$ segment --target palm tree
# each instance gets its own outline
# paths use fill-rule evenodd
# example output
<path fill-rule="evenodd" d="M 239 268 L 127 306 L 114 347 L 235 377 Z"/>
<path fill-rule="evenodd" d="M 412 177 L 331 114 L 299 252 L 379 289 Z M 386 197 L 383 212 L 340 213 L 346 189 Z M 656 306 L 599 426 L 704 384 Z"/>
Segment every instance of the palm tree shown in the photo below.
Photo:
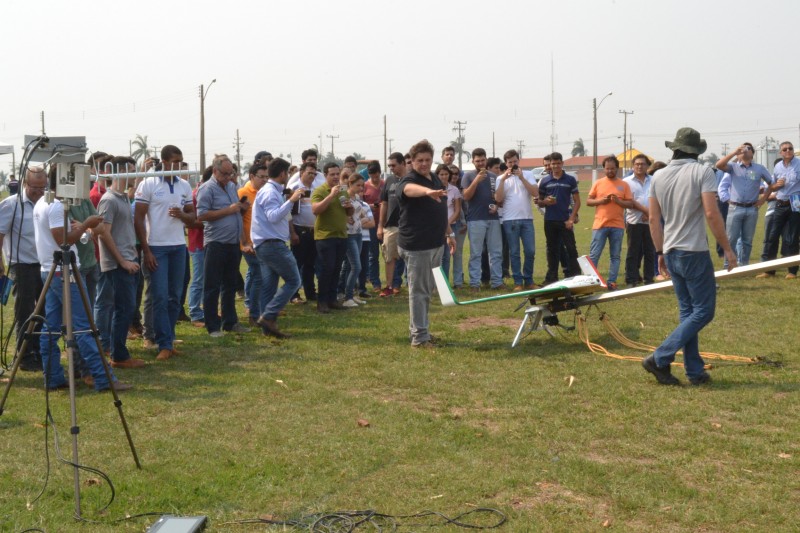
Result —
<path fill-rule="evenodd" d="M 464 137 L 462 136 L 453 141 L 451 141 L 450 145 L 454 150 L 456 156 L 458 160 L 458 166 L 461 167 L 462 165 L 462 157 L 465 156 L 467 161 L 469 161 L 471 157 L 471 153 L 464 148 Z"/>
<path fill-rule="evenodd" d="M 586 151 L 582 137 L 578 139 L 578 140 L 574 141 L 573 148 L 571 152 L 573 157 L 582 157 L 586 155 Z"/>
<path fill-rule="evenodd" d="M 149 156 L 149 152 L 148 139 L 147 135 L 143 136 L 139 134 L 137 134 L 135 139 L 132 142 L 132 144 L 135 148 L 131 154 L 131 155 L 137 162 L 141 162 Z"/>

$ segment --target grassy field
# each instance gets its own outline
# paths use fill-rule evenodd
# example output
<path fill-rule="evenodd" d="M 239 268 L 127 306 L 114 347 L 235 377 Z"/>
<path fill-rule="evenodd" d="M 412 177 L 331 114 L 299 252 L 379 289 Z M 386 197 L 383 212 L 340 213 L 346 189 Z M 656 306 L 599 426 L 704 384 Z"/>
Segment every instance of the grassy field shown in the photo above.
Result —
<path fill-rule="evenodd" d="M 514 301 L 461 308 L 432 307 L 432 330 L 445 344 L 433 351 L 412 350 L 407 341 L 408 306 L 405 294 L 388 300 L 371 299 L 364 308 L 321 316 L 310 306 L 290 306 L 280 324 L 296 338 L 277 342 L 253 333 L 215 339 L 185 323 L 178 326 L 182 355 L 160 364 L 134 340 L 134 354 L 149 361 L 145 369 L 116 371 L 137 388 L 120 396 L 144 469 L 136 470 L 111 398 L 81 387 L 78 396 L 80 462 L 105 471 L 115 484 L 116 499 L 108 510 L 99 514 L 111 491 L 95 474 L 82 474 L 83 516 L 105 524 L 74 522 L 72 468 L 51 461 L 49 482 L 42 498 L 28 506 L 46 479 L 44 405 L 40 376 L 19 373 L 0 422 L 0 530 L 16 532 L 35 527 L 48 531 L 143 531 L 153 516 L 109 525 L 110 520 L 147 512 L 209 516 L 209 531 L 264 531 L 268 526 L 230 523 L 258 517 L 290 518 L 345 509 L 371 509 L 396 516 L 431 509 L 451 516 L 480 507 L 498 508 L 507 518 L 504 531 L 797 531 L 800 523 L 800 441 L 797 333 L 798 283 L 779 279 L 735 280 L 720 287 L 716 320 L 701 333 L 701 350 L 768 358 L 783 362 L 783 367 L 714 362 L 710 387 L 659 387 L 637 362 L 615 360 L 591 354 L 572 331 L 553 339 L 542 333 L 531 335 L 513 350 L 509 345 L 521 318 Z M 656 345 L 677 323 L 676 300 L 670 291 L 602 306 L 629 338 Z M 68 394 L 49 395 L 63 454 L 70 455 Z M 619 353 L 637 355 L 606 336 L 594 309 L 588 314 L 592 339 Z M 593 209 L 584 207 L 578 235 L 580 252 L 587 253 Z M 536 281 L 544 275 L 544 234 L 537 214 Z M 598 268 L 607 272 L 607 250 Z M 756 251 L 758 255 L 763 224 L 760 220 Z M 430 530 L 411 525 L 402 531 Z M 458 531 L 452 525 L 434 530 Z"/>

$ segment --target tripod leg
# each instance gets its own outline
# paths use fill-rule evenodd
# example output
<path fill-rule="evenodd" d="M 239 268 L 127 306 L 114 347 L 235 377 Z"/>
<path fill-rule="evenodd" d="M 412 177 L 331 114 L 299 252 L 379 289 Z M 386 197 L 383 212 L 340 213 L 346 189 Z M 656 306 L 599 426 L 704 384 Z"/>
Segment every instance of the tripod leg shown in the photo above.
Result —
<path fill-rule="evenodd" d="M 2 400 L 0 400 L 0 415 L 2 415 L 6 401 L 13 383 L 21 361 L 21 355 L 26 353 L 27 346 L 29 339 L 35 328 L 35 322 L 31 320 L 25 332 L 23 341 L 16 353 L 9 378 L 3 393 Z M 34 310 L 32 316 L 40 316 L 45 304 L 45 295 L 52 281 L 55 271 L 55 265 L 53 265 L 50 270 L 47 277 L 42 291 L 38 299 Z"/>
<path fill-rule="evenodd" d="M 135 447 L 122 407 L 122 403 L 115 388 L 110 369 L 109 364 L 104 355 L 104 351 L 100 339 L 99 332 L 94 321 L 88 300 L 88 296 L 78 269 L 74 256 L 72 256 L 71 263 L 71 270 L 75 275 L 75 279 L 87 317 L 93 337 L 95 341 L 105 373 L 109 381 L 110 390 L 114 399 L 114 404 L 116 407 L 134 459 L 137 468 L 141 469 L 141 465 Z"/>

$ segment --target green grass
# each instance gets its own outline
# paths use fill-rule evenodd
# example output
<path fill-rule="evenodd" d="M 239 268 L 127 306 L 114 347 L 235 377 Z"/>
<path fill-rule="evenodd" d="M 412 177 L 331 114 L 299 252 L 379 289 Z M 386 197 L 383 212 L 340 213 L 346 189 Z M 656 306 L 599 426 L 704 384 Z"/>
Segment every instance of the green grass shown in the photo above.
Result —
<path fill-rule="evenodd" d="M 144 512 L 209 515 L 209 531 L 263 531 L 265 526 L 232 525 L 225 522 L 267 515 L 283 518 L 343 509 L 370 509 L 401 515 L 432 508 L 451 516 L 478 507 L 496 507 L 509 516 L 504 531 L 796 531 L 800 518 L 800 442 L 797 334 L 798 284 L 778 279 L 728 281 L 720 288 L 716 320 L 701 333 L 702 350 L 781 359 L 783 368 L 721 363 L 712 368 L 713 385 L 700 388 L 662 388 L 636 363 L 592 355 L 571 332 L 552 340 L 542 332 L 526 337 L 515 350 L 509 346 L 521 317 L 514 301 L 459 308 L 432 307 L 432 330 L 447 343 L 433 351 L 412 351 L 407 342 L 408 299 L 371 300 L 365 308 L 322 316 L 308 306 L 290 306 L 280 324 L 296 338 L 278 343 L 254 333 L 211 340 L 203 331 L 181 324 L 178 329 L 184 355 L 159 364 L 133 340 L 134 354 L 148 360 L 146 369 L 116 372 L 137 388 L 120 396 L 144 469 L 136 470 L 111 398 L 81 387 L 78 394 L 80 460 L 109 474 L 117 491 L 116 500 L 103 516 L 95 512 L 108 497 L 108 486 L 91 484 L 92 474 L 82 474 L 83 517 L 104 521 Z M 44 478 L 44 399 L 38 375 L 19 373 L 0 422 L 0 531 L 19 531 L 35 526 L 50 531 L 142 531 L 154 517 L 112 525 L 89 525 L 73 522 L 72 468 L 53 462 L 46 494 L 28 510 L 25 504 L 38 493 Z M 668 292 L 606 305 L 602 308 L 629 337 L 655 345 L 677 324 L 675 296 Z M 68 394 L 50 395 L 63 453 L 70 455 Z M 634 355 L 608 338 L 591 311 L 591 337 L 617 352 Z M 580 252 L 587 252 L 592 209 L 586 208 L 577 234 Z M 536 280 L 544 274 L 544 237 L 538 215 Z M 607 272 L 607 250 L 599 270 Z"/>

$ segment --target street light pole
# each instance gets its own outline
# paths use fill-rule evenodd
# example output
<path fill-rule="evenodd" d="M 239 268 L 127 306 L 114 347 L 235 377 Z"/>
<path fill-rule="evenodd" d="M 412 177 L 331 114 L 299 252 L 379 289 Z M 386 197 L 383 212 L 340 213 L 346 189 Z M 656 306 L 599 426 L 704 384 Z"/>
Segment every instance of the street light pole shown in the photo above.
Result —
<path fill-rule="evenodd" d="M 201 84 L 199 89 L 200 101 L 200 167 L 202 171 L 206 168 L 205 161 L 205 128 L 204 105 L 204 101 L 210 87 L 217 81 L 214 78 L 204 91 L 204 85 Z"/>
<path fill-rule="evenodd" d="M 613 93 L 611 91 L 601 99 L 599 104 L 597 103 L 597 99 L 593 97 L 593 154 L 592 177 L 592 184 L 597 180 L 597 167 L 598 163 L 597 150 L 597 110 L 605 99 Z"/>

